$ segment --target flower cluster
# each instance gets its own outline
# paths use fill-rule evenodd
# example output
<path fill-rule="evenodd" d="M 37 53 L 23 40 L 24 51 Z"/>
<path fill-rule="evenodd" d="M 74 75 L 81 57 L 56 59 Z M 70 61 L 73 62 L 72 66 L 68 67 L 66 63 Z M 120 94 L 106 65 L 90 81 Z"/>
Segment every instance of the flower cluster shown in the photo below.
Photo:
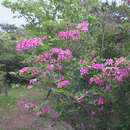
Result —
<path fill-rule="evenodd" d="M 23 105 L 25 109 L 29 111 L 33 111 L 36 112 L 36 116 L 40 117 L 41 116 L 51 115 L 51 111 L 52 113 L 55 118 L 56 118 L 60 117 L 59 116 L 58 112 L 54 112 L 50 110 L 50 109 L 49 105 L 47 108 L 47 106 L 43 107 L 39 105 L 36 105 L 32 103 L 29 103 L 25 104 L 24 101 L 21 100 L 21 102 L 20 100 L 18 104 L 21 105 Z"/>
<path fill-rule="evenodd" d="M 28 71 L 30 69 L 27 67 L 25 67 L 20 70 L 19 71 L 19 72 L 20 77 L 23 73 Z"/>
<path fill-rule="evenodd" d="M 64 86 L 69 85 L 71 83 L 67 80 L 65 80 L 58 83 L 58 88 L 60 88 Z"/>
<path fill-rule="evenodd" d="M 84 23 L 79 23 L 77 27 L 79 29 L 85 32 L 89 29 L 87 28 L 88 26 L 88 22 L 86 21 L 82 22 Z"/>
<path fill-rule="evenodd" d="M 21 38 L 20 43 L 17 44 L 16 47 L 17 52 L 20 52 L 26 50 L 30 48 L 36 48 L 38 46 L 42 46 L 43 44 L 40 38 L 36 37 L 36 38 L 28 40 L 27 40 L 23 38 Z"/>

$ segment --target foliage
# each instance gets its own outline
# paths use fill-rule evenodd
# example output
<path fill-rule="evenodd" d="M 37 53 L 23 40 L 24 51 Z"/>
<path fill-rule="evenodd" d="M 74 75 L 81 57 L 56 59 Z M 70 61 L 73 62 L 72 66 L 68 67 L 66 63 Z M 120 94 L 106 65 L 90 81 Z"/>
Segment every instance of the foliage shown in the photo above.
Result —
<path fill-rule="evenodd" d="M 53 116 L 54 112 L 60 112 L 56 113 L 55 117 L 61 119 L 65 119 L 74 126 L 74 128 L 78 130 L 93 129 L 129 129 L 129 101 L 125 101 L 129 96 L 129 84 L 128 80 L 129 74 L 129 50 L 127 50 L 128 44 L 128 35 L 129 37 L 128 29 L 129 23 L 128 6 L 125 7 L 121 5 L 117 6 L 114 1 L 111 5 L 107 2 L 103 3 L 97 1 L 83 0 L 78 1 L 74 0 L 70 1 L 66 0 L 61 1 L 55 0 L 50 0 L 47 2 L 43 0 L 35 1 L 34 0 L 28 1 L 23 1 L 9 2 L 8 0 L 4 0 L 3 4 L 15 12 L 19 11 L 21 17 L 25 17 L 30 24 L 24 28 L 31 34 L 20 39 L 16 47 L 17 52 L 21 54 L 26 59 L 22 62 L 26 65 L 15 74 L 25 78 L 30 79 L 30 83 L 27 88 L 30 89 L 36 86 L 44 86 L 48 91 L 48 97 L 51 93 L 57 101 L 55 110 L 52 110 L 53 114 L 47 104 L 42 104 L 40 109 L 34 109 L 37 107 L 33 104 L 25 104 L 26 108 L 29 110 L 37 112 L 39 117 L 47 115 Z M 21 100 L 18 104 L 24 104 Z M 37 8 L 31 8 L 35 6 Z"/>

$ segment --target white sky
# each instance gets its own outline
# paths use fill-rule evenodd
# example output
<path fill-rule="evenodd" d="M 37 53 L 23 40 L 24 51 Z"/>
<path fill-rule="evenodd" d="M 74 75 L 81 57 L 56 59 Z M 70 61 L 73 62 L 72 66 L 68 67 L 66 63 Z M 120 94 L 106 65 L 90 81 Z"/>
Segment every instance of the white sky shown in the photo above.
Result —
<path fill-rule="evenodd" d="M 14 24 L 18 26 L 19 26 L 26 23 L 26 20 L 23 18 L 17 19 L 19 18 L 13 18 L 14 15 L 13 14 L 10 10 L 6 8 L 1 5 L 2 0 L 0 0 L 0 24 L 3 23 Z M 115 1 L 119 2 L 122 0 L 107 0 L 111 2 L 111 1 Z M 103 1 L 107 1 L 105 0 L 100 0 Z M 13 1 L 15 0 L 10 0 Z"/>

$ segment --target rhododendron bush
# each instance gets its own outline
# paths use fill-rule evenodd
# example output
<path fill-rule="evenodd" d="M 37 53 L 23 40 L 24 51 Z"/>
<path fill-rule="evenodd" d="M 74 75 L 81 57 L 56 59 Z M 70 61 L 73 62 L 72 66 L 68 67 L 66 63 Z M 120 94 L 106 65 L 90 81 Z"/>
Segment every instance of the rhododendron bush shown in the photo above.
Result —
<path fill-rule="evenodd" d="M 108 117 L 115 113 L 116 109 L 115 104 L 117 104 L 118 99 L 115 95 L 115 92 L 121 90 L 123 86 L 122 85 L 127 81 L 130 69 L 128 66 L 129 65 L 128 61 L 126 57 L 114 58 L 106 59 L 102 58 L 97 54 L 97 50 L 92 48 L 88 45 L 82 46 L 81 42 L 85 41 L 88 34 L 88 29 L 89 24 L 86 20 L 72 28 L 71 29 L 71 25 L 66 25 L 66 31 L 62 31 L 57 34 L 59 38 L 58 43 L 57 41 L 55 46 L 51 43 L 48 48 L 46 45 L 52 40 L 47 38 L 50 36 L 44 36 L 40 38 L 36 38 L 29 40 L 22 38 L 16 46 L 18 53 L 24 52 L 26 50 L 32 49 L 32 56 L 26 59 L 29 65 L 18 71 L 20 76 L 28 75 L 32 76 L 30 83 L 27 87 L 29 89 L 33 89 L 33 87 L 38 87 L 41 85 L 43 88 L 48 89 L 48 93 L 49 93 L 54 97 L 57 102 L 55 107 L 52 111 L 49 106 L 43 102 L 42 106 L 38 106 L 31 103 L 25 103 L 20 100 L 19 104 L 24 105 L 25 109 L 30 110 L 36 112 L 36 116 L 47 117 L 52 116 L 59 119 L 66 119 L 78 128 L 84 129 L 89 128 L 94 128 L 90 125 L 85 126 L 87 121 L 92 120 L 95 122 L 103 122 L 103 124 L 108 125 Z M 41 47 L 42 51 L 37 55 L 36 50 Z M 48 43 L 44 43 L 44 39 L 48 39 Z M 74 49 L 78 48 L 77 53 Z M 114 26 L 109 26 L 113 29 L 114 29 Z M 62 44 L 64 46 L 60 48 Z M 46 98 L 49 100 L 49 97 Z"/>

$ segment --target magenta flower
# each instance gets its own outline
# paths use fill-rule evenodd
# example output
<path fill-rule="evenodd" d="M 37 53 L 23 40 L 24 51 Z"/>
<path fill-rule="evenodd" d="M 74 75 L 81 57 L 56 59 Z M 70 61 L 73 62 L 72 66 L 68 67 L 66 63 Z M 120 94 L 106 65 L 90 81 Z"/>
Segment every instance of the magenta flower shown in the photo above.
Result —
<path fill-rule="evenodd" d="M 104 98 L 99 98 L 98 101 L 98 105 L 104 104 Z"/>
<path fill-rule="evenodd" d="M 74 35 L 78 35 L 79 34 L 78 30 L 73 30 L 72 33 Z"/>
<path fill-rule="evenodd" d="M 55 119 L 56 118 L 60 117 L 59 116 L 59 115 L 56 111 L 54 114 Z"/>
<path fill-rule="evenodd" d="M 77 98 L 76 97 L 76 101 L 80 102 L 84 97 L 85 96 L 81 96 Z"/>
<path fill-rule="evenodd" d="M 64 76 L 62 76 L 61 75 L 60 80 L 64 80 Z"/>
<path fill-rule="evenodd" d="M 91 114 L 92 116 L 96 115 L 96 112 L 91 112 Z"/>
<path fill-rule="evenodd" d="M 107 59 L 106 62 L 106 64 L 111 65 L 113 64 L 113 59 Z"/>
<path fill-rule="evenodd" d="M 40 112 L 38 112 L 37 111 L 36 116 L 38 116 L 38 117 L 42 115 L 42 114 L 41 110 Z"/>
<path fill-rule="evenodd" d="M 56 67 L 58 70 L 62 70 L 62 66 L 60 65 L 56 65 Z"/>
<path fill-rule="evenodd" d="M 24 107 L 25 109 L 29 110 L 30 109 L 29 105 L 25 104 Z"/>
<path fill-rule="evenodd" d="M 109 28 L 111 29 L 113 29 L 117 26 L 113 25 L 110 25 Z"/>
<path fill-rule="evenodd" d="M 21 105 L 25 103 L 21 100 L 20 102 L 19 100 L 19 105 Z"/>
<path fill-rule="evenodd" d="M 31 79 L 30 81 L 30 85 L 32 83 L 36 83 L 37 81 L 37 79 Z"/>
<path fill-rule="evenodd" d="M 32 85 L 27 85 L 29 86 L 26 88 L 31 89 L 34 87 Z"/>
<path fill-rule="evenodd" d="M 48 36 L 44 35 L 42 37 L 43 41 L 44 40 L 48 38 Z"/>
<path fill-rule="evenodd" d="M 67 80 L 65 80 L 58 83 L 58 88 L 62 88 L 60 87 L 68 85 L 71 83 Z"/>
<path fill-rule="evenodd" d="M 109 91 L 111 89 L 110 86 L 107 85 L 105 88 L 106 91 Z"/>
<path fill-rule="evenodd" d="M 47 66 L 46 67 L 48 71 L 49 71 L 53 69 L 54 67 L 54 65 L 52 64 Z"/>
<path fill-rule="evenodd" d="M 95 80 L 92 76 L 89 80 L 89 82 L 90 84 L 94 82 Z"/>
<path fill-rule="evenodd" d="M 20 77 L 23 73 L 28 71 L 30 69 L 28 67 L 24 67 L 20 70 L 19 71 L 19 72 Z"/>
<path fill-rule="evenodd" d="M 84 0 L 80 0 L 81 3 L 85 1 Z"/>
<path fill-rule="evenodd" d="M 70 29 L 70 26 L 68 25 L 65 26 L 66 29 Z"/>
<path fill-rule="evenodd" d="M 79 64 L 85 64 L 87 62 L 85 60 L 81 60 L 80 59 Z"/>
<path fill-rule="evenodd" d="M 88 95 L 88 91 L 87 91 L 84 93 L 86 97 Z"/>
<path fill-rule="evenodd" d="M 80 71 L 81 75 L 88 74 L 88 72 L 87 68 L 84 67 L 80 69 Z"/>

